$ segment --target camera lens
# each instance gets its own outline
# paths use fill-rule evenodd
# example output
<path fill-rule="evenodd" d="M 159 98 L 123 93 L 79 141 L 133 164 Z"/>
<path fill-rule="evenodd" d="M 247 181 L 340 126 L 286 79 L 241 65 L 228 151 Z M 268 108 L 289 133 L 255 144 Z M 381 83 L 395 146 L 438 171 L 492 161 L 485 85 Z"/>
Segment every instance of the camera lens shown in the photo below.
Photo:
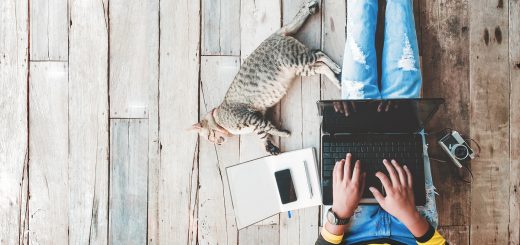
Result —
<path fill-rule="evenodd" d="M 452 150 L 454 156 L 459 160 L 465 160 L 469 154 L 469 152 L 466 146 L 462 145 L 456 145 L 455 147 L 454 145 L 453 152 Z"/>

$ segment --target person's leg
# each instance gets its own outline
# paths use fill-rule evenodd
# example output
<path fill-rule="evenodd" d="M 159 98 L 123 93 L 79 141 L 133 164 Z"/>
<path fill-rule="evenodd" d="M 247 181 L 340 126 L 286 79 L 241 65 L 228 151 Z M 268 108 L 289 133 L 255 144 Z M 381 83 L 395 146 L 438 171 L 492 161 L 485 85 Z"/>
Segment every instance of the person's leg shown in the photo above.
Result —
<path fill-rule="evenodd" d="M 387 0 L 385 19 L 385 35 L 383 52 L 382 57 L 382 71 L 381 92 L 382 98 L 416 98 L 420 97 L 420 93 L 422 80 L 420 68 L 418 47 L 415 26 L 412 0 Z"/>
<path fill-rule="evenodd" d="M 377 59 L 375 49 L 375 36 L 377 20 L 378 0 L 347 0 L 347 36 L 346 40 L 341 81 L 342 81 L 342 99 L 369 99 L 380 98 L 380 94 L 378 86 L 377 63 Z"/>

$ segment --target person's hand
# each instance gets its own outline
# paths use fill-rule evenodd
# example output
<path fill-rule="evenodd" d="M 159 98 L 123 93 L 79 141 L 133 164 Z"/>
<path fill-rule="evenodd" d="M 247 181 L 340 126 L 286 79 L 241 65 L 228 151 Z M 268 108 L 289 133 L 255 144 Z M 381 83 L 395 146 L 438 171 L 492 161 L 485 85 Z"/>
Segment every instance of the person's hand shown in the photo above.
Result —
<path fill-rule="evenodd" d="M 351 161 L 352 156 L 349 152 L 346 157 L 346 158 L 336 163 L 333 172 L 333 201 L 332 210 L 341 218 L 348 218 L 352 216 L 358 205 L 364 189 L 365 179 L 366 173 L 362 173 L 360 161 L 356 161 L 355 166 L 352 166 Z"/>
<path fill-rule="evenodd" d="M 418 212 L 415 207 L 413 188 L 412 174 L 405 164 L 403 168 L 394 160 L 390 163 L 385 159 L 383 162 L 390 176 L 390 180 L 383 172 L 377 172 L 375 176 L 381 180 L 386 192 L 386 197 L 381 194 L 376 188 L 372 187 L 369 188 L 377 201 L 384 210 L 399 220 L 411 231 L 414 236 L 422 236 L 428 230 L 429 226 L 427 222 Z"/>
<path fill-rule="evenodd" d="M 333 105 L 336 112 L 344 114 L 347 117 L 351 114 L 356 112 L 356 105 L 354 101 L 346 102 L 347 101 L 344 101 L 340 102 L 333 102 Z"/>

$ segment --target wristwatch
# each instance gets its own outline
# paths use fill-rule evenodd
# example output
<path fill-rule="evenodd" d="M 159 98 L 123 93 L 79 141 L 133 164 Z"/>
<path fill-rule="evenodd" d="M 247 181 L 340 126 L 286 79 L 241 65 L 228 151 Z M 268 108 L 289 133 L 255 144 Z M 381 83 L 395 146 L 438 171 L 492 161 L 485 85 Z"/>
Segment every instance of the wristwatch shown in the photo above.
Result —
<path fill-rule="evenodd" d="M 343 225 L 347 224 L 350 220 L 350 218 L 348 217 L 343 219 L 338 217 L 336 213 L 331 209 L 333 208 L 329 208 L 328 212 L 327 213 L 327 219 L 330 224 L 335 225 Z"/>

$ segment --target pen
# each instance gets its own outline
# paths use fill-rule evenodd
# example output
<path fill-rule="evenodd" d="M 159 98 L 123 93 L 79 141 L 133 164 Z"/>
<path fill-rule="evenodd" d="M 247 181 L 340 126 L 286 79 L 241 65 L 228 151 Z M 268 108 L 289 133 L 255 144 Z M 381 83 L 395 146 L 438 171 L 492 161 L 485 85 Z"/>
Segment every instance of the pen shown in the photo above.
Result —
<path fill-rule="evenodd" d="M 305 171 L 306 175 L 309 188 L 310 198 L 313 198 L 313 195 L 312 186 L 309 174 L 307 164 L 305 160 L 304 163 Z"/>

